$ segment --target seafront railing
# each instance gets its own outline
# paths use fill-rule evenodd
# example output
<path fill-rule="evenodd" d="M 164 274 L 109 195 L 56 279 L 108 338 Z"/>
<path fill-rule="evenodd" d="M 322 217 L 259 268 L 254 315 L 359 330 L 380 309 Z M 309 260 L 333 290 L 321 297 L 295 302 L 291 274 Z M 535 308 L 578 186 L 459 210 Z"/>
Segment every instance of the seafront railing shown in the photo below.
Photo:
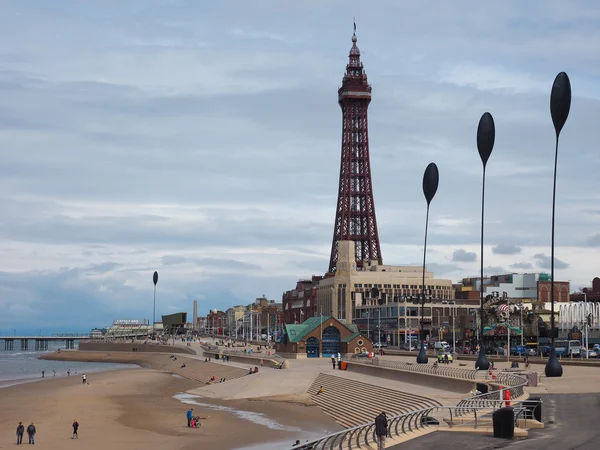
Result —
<path fill-rule="evenodd" d="M 482 426 L 490 426 L 491 422 L 490 412 L 503 406 L 504 402 L 497 402 L 494 408 L 487 406 L 472 406 L 468 407 L 450 406 L 436 406 L 413 411 L 394 416 L 388 418 L 388 438 L 398 438 L 436 430 L 442 421 L 446 421 L 449 428 L 478 428 Z M 360 448 L 373 448 L 368 445 L 376 440 L 374 421 L 351 428 L 310 441 L 293 446 L 290 450 L 348 450 Z M 521 420 L 525 422 L 523 427 L 527 428 L 527 420 L 533 420 L 533 409 L 542 401 L 538 401 L 535 405 L 522 402 L 513 403 L 514 420 L 516 426 Z"/>
<path fill-rule="evenodd" d="M 461 400 L 457 406 L 434 406 L 405 413 L 388 418 L 388 437 L 395 438 L 413 435 L 422 431 L 435 431 L 442 421 L 446 421 L 449 427 L 466 427 L 477 428 L 484 423 L 487 427 L 491 422 L 491 414 L 496 410 L 510 404 L 513 408 L 515 425 L 521 420 L 525 420 L 525 428 L 527 428 L 527 420 L 534 417 L 533 411 L 541 401 L 519 400 L 524 394 L 524 388 L 528 383 L 527 377 L 514 373 L 487 371 L 480 371 L 472 369 L 427 365 L 420 365 L 375 358 L 361 363 L 388 368 L 475 381 L 491 381 L 503 387 L 498 390 L 480 394 Z M 291 447 L 292 449 L 309 450 L 350 450 L 358 448 L 369 447 L 369 443 L 376 441 L 374 421 Z M 450 417 L 444 417 L 445 412 Z"/>

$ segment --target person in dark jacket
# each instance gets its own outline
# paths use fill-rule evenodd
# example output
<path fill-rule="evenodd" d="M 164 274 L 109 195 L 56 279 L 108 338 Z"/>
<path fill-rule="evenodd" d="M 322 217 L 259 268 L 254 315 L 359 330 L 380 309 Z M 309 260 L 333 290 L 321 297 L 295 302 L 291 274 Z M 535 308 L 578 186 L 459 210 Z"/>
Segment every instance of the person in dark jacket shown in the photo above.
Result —
<path fill-rule="evenodd" d="M 22 444 L 22 440 L 25 429 L 22 423 L 23 422 L 19 422 L 16 432 L 17 438 L 17 445 L 21 445 Z"/>
<path fill-rule="evenodd" d="M 375 418 L 375 432 L 377 440 L 378 450 L 385 450 L 385 441 L 387 436 L 388 426 L 386 414 L 387 413 L 383 412 Z"/>
<path fill-rule="evenodd" d="M 34 444 L 34 438 L 36 431 L 36 429 L 32 421 L 29 426 L 27 428 L 27 432 L 29 440 L 29 444 Z"/>
<path fill-rule="evenodd" d="M 78 432 L 79 424 L 75 418 L 72 425 L 73 429 L 73 432 L 72 439 L 78 439 Z"/>

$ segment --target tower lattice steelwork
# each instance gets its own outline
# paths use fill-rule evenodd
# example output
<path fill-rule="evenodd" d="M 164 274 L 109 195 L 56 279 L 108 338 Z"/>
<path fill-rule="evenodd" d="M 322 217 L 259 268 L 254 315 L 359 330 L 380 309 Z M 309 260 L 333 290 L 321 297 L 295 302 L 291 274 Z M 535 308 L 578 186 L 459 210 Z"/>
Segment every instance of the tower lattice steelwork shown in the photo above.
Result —
<path fill-rule="evenodd" d="M 329 271 L 334 273 L 337 269 L 338 257 L 338 244 L 340 240 L 355 241 L 356 259 L 356 267 L 362 267 L 365 260 L 377 260 L 380 265 L 382 260 L 376 220 L 370 165 L 367 110 L 371 99 L 371 87 L 368 83 L 366 74 L 360 59 L 360 51 L 357 46 L 356 25 L 354 25 L 353 44 L 349 54 L 349 60 L 341 87 L 338 91 L 338 102 L 342 111 L 342 137 L 339 187 Z"/>

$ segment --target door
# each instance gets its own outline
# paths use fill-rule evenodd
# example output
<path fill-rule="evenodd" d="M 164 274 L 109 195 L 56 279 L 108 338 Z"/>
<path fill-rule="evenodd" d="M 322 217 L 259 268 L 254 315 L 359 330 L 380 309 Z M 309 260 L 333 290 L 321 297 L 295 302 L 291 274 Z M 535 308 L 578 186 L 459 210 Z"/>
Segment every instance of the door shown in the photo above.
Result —
<path fill-rule="evenodd" d="M 310 358 L 318 358 L 320 355 L 320 344 L 319 340 L 315 337 L 310 337 L 306 342 L 306 347 L 307 357 Z"/>
<path fill-rule="evenodd" d="M 333 354 L 337 354 L 340 350 L 340 345 L 341 339 L 339 330 L 333 326 L 329 326 L 323 330 L 322 337 L 322 356 L 329 357 Z"/>

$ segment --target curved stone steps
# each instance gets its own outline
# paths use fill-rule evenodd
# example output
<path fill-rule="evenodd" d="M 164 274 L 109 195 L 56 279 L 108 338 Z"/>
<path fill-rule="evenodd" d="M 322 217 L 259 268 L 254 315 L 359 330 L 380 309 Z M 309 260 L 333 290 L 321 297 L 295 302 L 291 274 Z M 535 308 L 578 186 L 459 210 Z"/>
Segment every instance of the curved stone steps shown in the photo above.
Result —
<path fill-rule="evenodd" d="M 441 406 L 439 402 L 422 396 L 377 386 L 332 375 L 321 373 L 315 379 L 307 391 L 311 396 L 313 401 L 325 412 L 331 416 L 344 427 L 351 427 L 372 421 L 380 412 L 384 411 L 389 415 L 395 415 L 432 406 Z M 321 394 L 316 394 L 322 385 L 325 391 Z"/>

